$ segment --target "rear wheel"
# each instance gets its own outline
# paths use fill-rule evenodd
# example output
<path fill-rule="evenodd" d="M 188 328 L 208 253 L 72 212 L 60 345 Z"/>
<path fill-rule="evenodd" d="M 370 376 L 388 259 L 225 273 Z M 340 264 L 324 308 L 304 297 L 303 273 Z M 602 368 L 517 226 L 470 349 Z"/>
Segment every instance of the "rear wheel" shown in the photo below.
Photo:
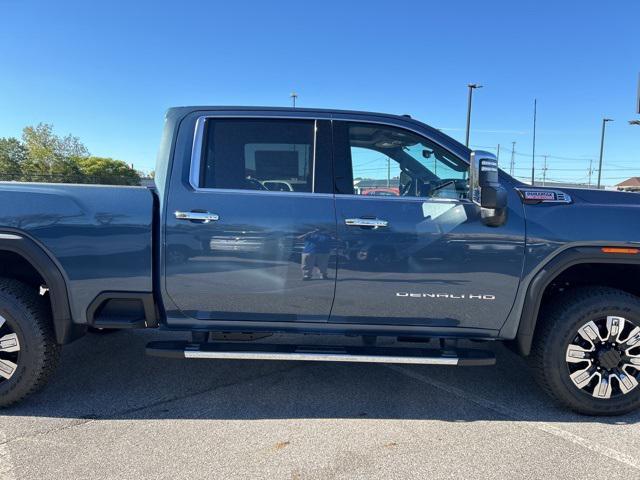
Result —
<path fill-rule="evenodd" d="M 58 364 L 60 348 L 55 342 L 50 315 L 46 303 L 38 296 L 33 288 L 13 279 L 0 279 L 0 406 L 7 406 L 19 401 L 45 384 L 48 378 Z"/>
<path fill-rule="evenodd" d="M 530 358 L 536 379 L 543 389 L 559 402 L 580 413 L 594 415 L 614 415 L 623 414 L 640 407 L 640 299 L 628 293 L 605 287 L 584 287 L 566 292 L 545 310 L 535 337 Z"/>

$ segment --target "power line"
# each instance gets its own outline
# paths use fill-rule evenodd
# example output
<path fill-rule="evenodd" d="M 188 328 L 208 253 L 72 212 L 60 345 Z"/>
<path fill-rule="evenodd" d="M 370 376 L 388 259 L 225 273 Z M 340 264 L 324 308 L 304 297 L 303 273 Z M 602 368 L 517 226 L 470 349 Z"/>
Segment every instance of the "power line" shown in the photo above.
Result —
<path fill-rule="evenodd" d="M 578 161 L 583 161 L 594 160 L 596 157 L 569 157 L 553 155 L 548 155 L 548 158 L 553 159 L 563 160 Z M 496 146 L 490 146 L 472 145 L 472 147 L 477 148 L 496 150 Z M 530 158 L 530 154 L 517 151 L 514 150 L 514 155 L 519 156 L 525 156 Z M 511 142 L 514 144 L 516 142 Z"/>

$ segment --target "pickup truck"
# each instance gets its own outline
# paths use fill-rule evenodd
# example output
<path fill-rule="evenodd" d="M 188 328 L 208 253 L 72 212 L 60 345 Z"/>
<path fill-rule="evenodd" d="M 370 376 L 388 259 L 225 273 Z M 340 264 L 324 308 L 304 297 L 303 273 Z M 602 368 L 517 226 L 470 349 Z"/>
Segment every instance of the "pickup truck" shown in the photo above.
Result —
<path fill-rule="evenodd" d="M 501 341 L 528 360 L 537 383 L 556 401 L 583 414 L 610 415 L 626 413 L 640 406 L 640 195 L 596 190 L 546 188 L 523 184 L 502 171 L 491 153 L 471 150 L 437 130 L 407 116 L 324 109 L 227 107 L 184 107 L 167 110 L 153 188 L 13 183 L 0 183 L 0 405 L 11 405 L 42 386 L 58 361 L 61 347 L 93 329 L 160 328 L 168 339 L 149 343 L 147 354 L 177 358 L 291 360 L 482 366 L 495 364 L 495 355 L 486 342 Z M 354 185 L 358 179 L 382 180 L 399 195 L 358 195 Z M 327 345 L 308 345 L 305 334 L 320 335 Z M 190 341 L 177 341 L 172 332 L 190 332 Z M 296 341 L 274 342 L 281 335 Z"/>

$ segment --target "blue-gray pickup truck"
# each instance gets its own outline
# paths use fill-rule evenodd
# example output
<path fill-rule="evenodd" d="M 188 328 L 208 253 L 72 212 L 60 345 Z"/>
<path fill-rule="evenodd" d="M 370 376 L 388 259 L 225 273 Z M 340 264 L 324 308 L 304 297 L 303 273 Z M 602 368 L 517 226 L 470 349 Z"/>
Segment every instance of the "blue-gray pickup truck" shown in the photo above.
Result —
<path fill-rule="evenodd" d="M 597 415 L 622 414 L 640 406 L 640 195 L 630 193 L 537 187 L 521 183 L 500 170 L 494 155 L 469 149 L 435 129 L 406 116 L 336 110 L 235 107 L 181 107 L 167 111 L 153 188 L 13 183 L 0 183 L 0 405 L 10 405 L 42 386 L 56 366 L 62 346 L 95 329 L 156 328 L 166 331 L 167 340 L 149 343 L 147 354 L 180 358 L 288 360 L 399 363 L 482 366 L 495 364 L 494 350 L 481 345 L 500 340 L 527 359 L 540 386 L 557 401 L 581 413 Z M 304 334 L 315 334 L 328 341 L 309 345 Z M 191 332 L 191 341 L 177 341 L 172 332 Z"/>

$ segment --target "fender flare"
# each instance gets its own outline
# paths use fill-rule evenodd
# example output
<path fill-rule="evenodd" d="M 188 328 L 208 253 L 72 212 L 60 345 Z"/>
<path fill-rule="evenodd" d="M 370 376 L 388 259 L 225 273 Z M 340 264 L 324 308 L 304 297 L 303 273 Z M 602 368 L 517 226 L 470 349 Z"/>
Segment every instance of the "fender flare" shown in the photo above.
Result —
<path fill-rule="evenodd" d="M 575 265 L 591 263 L 610 264 L 621 264 L 640 265 L 640 255 L 632 256 L 625 254 L 614 254 L 602 252 L 602 247 L 611 245 L 574 247 L 560 253 L 543 266 L 535 275 L 529 284 L 526 292 L 515 341 L 515 347 L 521 355 L 526 356 L 530 353 L 543 295 L 547 287 L 562 273 Z"/>
<path fill-rule="evenodd" d="M 70 307 L 66 282 L 61 270 L 53 259 L 40 244 L 25 235 L 11 231 L 0 231 L 0 251 L 9 251 L 22 257 L 40 274 L 49 290 L 53 324 L 57 343 L 61 344 L 68 343 L 84 334 L 85 327 L 73 323 Z"/>

